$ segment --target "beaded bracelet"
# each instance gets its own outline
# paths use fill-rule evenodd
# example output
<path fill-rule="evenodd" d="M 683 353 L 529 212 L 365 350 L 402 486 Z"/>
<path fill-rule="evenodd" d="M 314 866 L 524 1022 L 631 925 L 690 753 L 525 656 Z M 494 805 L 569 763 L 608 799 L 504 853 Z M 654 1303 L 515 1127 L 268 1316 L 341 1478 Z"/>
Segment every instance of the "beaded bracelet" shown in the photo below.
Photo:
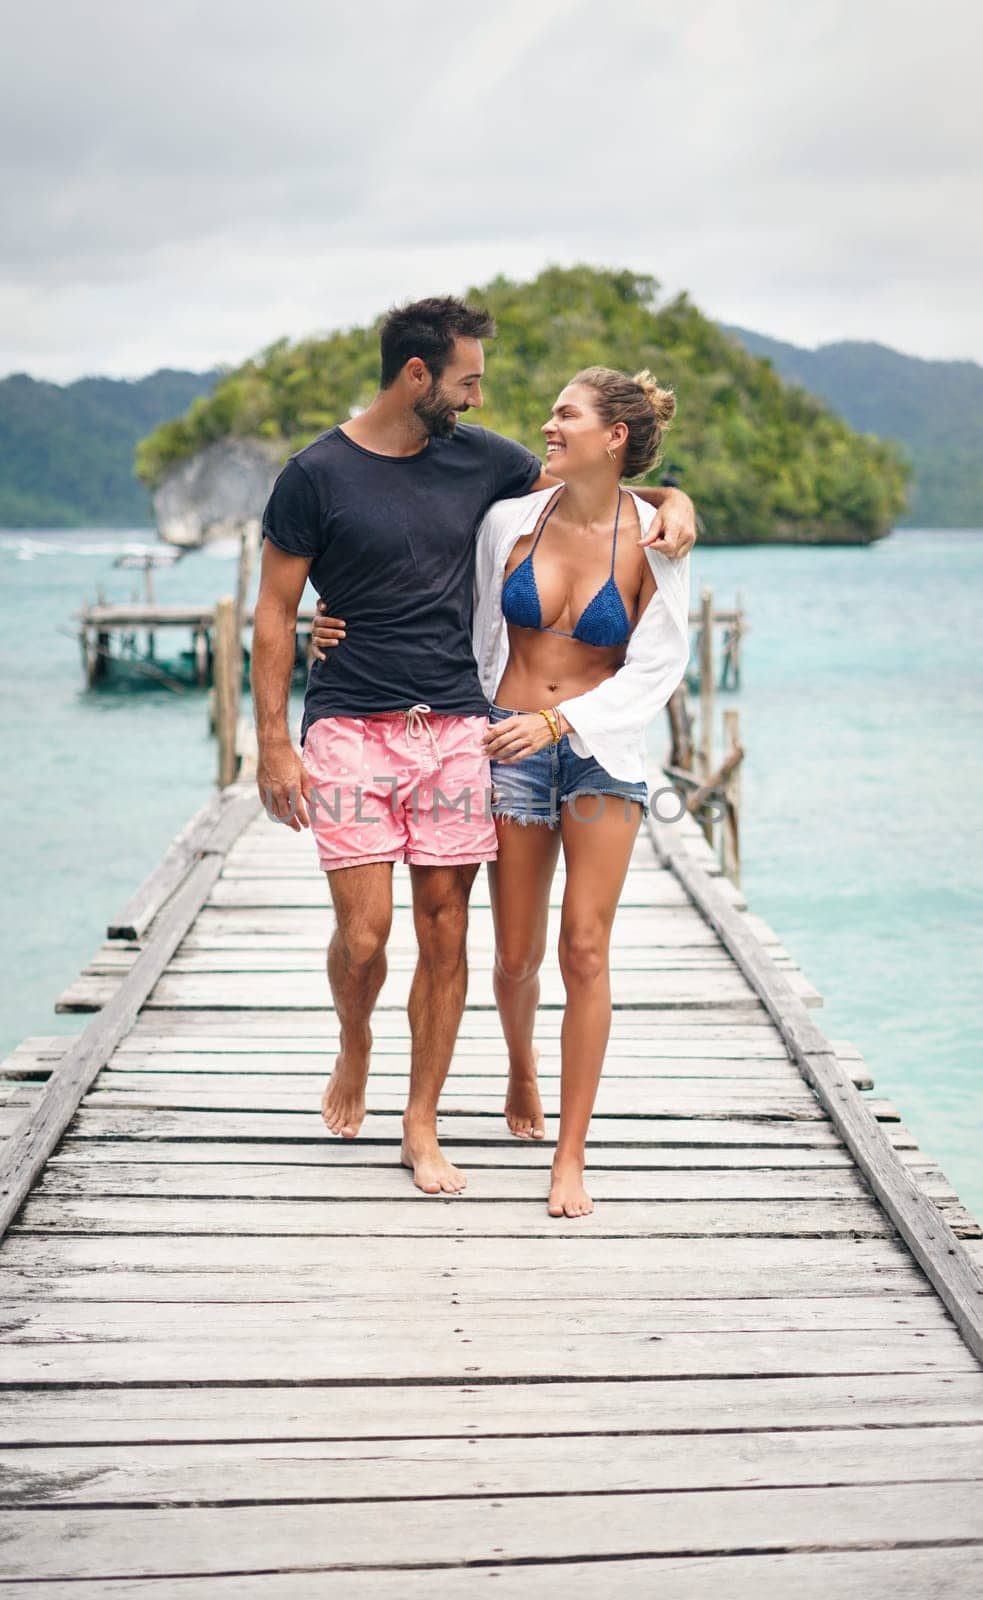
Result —
<path fill-rule="evenodd" d="M 551 744 L 556 745 L 560 742 L 562 735 L 560 731 L 559 721 L 555 709 L 548 710 L 544 708 L 540 708 L 539 713 L 546 721 L 550 731 L 551 737 Z"/>

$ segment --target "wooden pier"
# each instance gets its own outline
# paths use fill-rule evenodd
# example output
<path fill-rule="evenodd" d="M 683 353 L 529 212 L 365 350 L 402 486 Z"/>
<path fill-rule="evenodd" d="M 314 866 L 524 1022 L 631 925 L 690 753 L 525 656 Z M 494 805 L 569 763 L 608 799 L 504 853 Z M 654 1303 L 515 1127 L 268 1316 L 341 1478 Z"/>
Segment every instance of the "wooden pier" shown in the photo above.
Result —
<path fill-rule="evenodd" d="M 156 679 L 173 677 L 157 659 L 157 637 L 160 632 L 187 635 L 188 652 L 193 663 L 192 682 L 199 688 L 212 684 L 216 605 L 164 604 L 133 601 L 122 604 L 99 603 L 84 607 L 78 614 L 78 638 L 86 684 L 90 689 L 107 677 L 113 661 L 129 663 L 135 671 Z M 312 605 L 298 610 L 298 664 L 305 662 L 314 614 Z M 252 625 L 253 612 L 243 613 L 243 624 Z"/>
<path fill-rule="evenodd" d="M 414 957 L 407 874 L 397 867 L 397 904 L 363 1137 L 347 1145 L 325 1135 L 317 1102 L 337 1038 L 322 966 L 331 917 L 309 839 L 268 823 L 246 784 L 235 784 L 205 808 L 131 904 L 115 912 L 109 938 L 58 1008 L 95 1014 L 74 1039 L 30 1038 L 4 1064 L 0 1167 L 4 1315 L 2 1337 L 3 1594 L 40 1600 L 291 1600 L 310 1595 L 366 1600 L 659 1597 L 663 1600 L 975 1597 L 983 1588 L 983 1249 L 979 1225 L 873 1084 L 857 1049 L 820 1032 L 821 996 L 716 863 L 692 817 L 641 835 L 614 931 L 614 1028 L 591 1137 L 592 1218 L 555 1222 L 544 1207 L 551 1146 L 512 1141 L 502 1120 L 503 1051 L 491 993 L 492 926 L 483 874 L 473 894 L 469 1003 L 443 1103 L 442 1138 L 470 1179 L 463 1198 L 423 1198 L 397 1164 L 408 1047 L 405 1005 Z M 549 1131 L 555 1130 L 562 989 L 554 958 L 545 974 L 539 1032 Z"/>

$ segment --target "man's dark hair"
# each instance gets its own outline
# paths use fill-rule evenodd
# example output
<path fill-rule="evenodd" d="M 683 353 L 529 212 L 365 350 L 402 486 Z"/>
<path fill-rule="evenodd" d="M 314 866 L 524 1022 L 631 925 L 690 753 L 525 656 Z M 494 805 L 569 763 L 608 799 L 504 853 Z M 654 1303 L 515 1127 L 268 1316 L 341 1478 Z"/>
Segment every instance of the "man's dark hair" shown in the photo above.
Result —
<path fill-rule="evenodd" d="M 494 319 L 486 310 L 469 306 L 460 300 L 448 296 L 427 298 L 390 310 L 382 324 L 380 332 L 381 362 L 381 389 L 390 387 L 408 360 L 416 356 L 423 361 L 435 381 L 440 378 L 452 354 L 455 340 L 459 337 L 482 339 L 494 337 L 496 330 Z"/>

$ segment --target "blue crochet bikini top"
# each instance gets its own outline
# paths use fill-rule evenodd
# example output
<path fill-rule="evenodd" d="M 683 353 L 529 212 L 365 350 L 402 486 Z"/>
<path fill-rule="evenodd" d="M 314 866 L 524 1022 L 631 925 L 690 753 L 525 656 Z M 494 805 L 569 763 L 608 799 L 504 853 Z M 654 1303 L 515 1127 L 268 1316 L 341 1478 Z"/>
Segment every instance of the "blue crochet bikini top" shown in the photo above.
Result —
<path fill-rule="evenodd" d="M 612 545 L 611 571 L 606 582 L 584 609 L 572 633 L 543 626 L 541 606 L 533 565 L 533 557 L 543 531 L 559 500 L 559 494 L 544 517 L 530 552 L 509 576 L 503 586 L 501 600 L 502 611 L 507 621 L 515 625 L 558 634 L 598 647 L 609 647 L 625 643 L 630 635 L 631 627 L 624 604 L 614 579 L 617 534 L 622 495 L 620 489 Z"/>

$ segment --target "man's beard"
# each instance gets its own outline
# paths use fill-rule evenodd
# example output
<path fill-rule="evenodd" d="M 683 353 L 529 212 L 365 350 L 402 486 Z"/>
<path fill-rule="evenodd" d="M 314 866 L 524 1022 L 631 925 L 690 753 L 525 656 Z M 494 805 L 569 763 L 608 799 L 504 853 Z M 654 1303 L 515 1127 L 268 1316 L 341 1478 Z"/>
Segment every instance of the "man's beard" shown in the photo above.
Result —
<path fill-rule="evenodd" d="M 413 408 L 429 436 L 445 439 L 452 437 L 456 426 L 456 415 L 454 422 L 450 421 L 451 416 L 468 408 L 452 406 L 438 382 L 434 382 L 429 394 L 414 403 Z"/>

